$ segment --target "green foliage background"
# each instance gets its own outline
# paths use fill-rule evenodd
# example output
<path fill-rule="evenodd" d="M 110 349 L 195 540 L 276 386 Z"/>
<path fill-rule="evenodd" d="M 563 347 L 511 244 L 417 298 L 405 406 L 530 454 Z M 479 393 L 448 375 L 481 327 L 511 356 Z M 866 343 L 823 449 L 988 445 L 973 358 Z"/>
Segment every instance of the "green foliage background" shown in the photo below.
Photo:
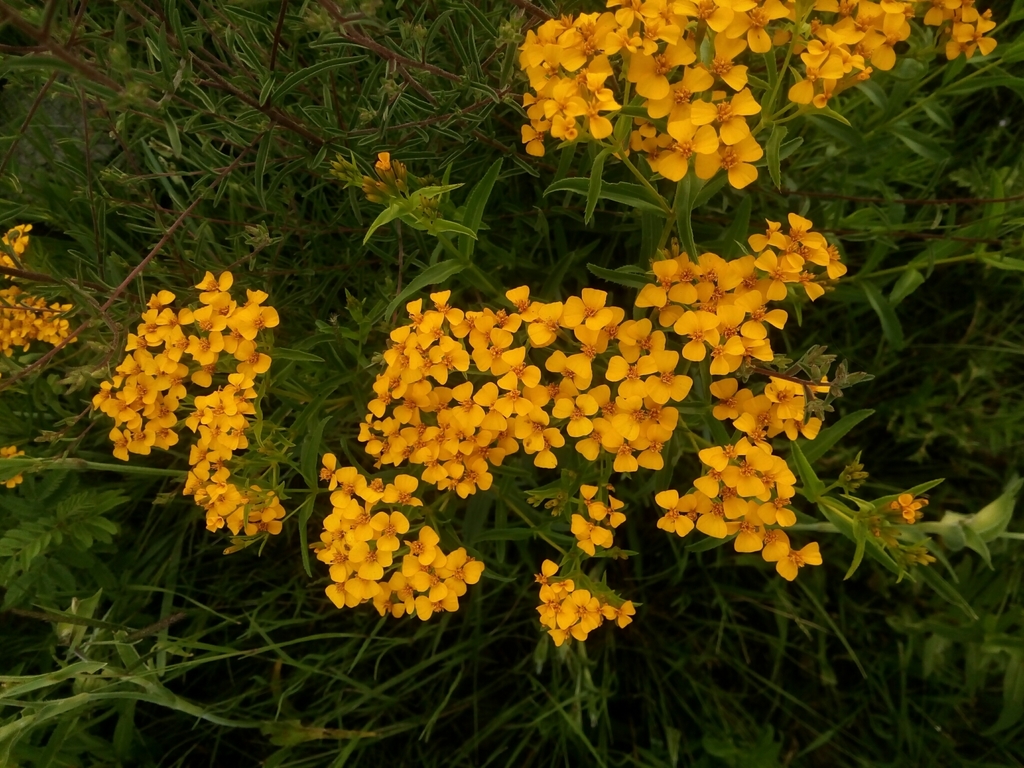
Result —
<path fill-rule="evenodd" d="M 387 331 L 386 307 L 402 288 L 444 257 L 434 240 L 408 228 L 385 227 L 361 244 L 377 209 L 329 177 L 330 160 L 339 152 L 368 169 L 376 151 L 389 150 L 419 175 L 450 176 L 456 206 L 498 158 L 503 161 L 471 263 L 448 282 L 464 305 L 498 301 L 497 289 L 529 282 L 537 295 L 555 298 L 594 284 L 629 302 L 632 291 L 600 281 L 586 267 L 646 266 L 653 237 L 644 218 L 604 200 L 588 227 L 581 196 L 543 191 L 565 175 L 586 175 L 593 156 L 584 148 L 530 159 L 520 149 L 515 46 L 535 13 L 519 0 L 391 2 L 146 0 L 142 2 L 0 3 L 0 227 L 34 223 L 31 268 L 58 278 L 36 292 L 69 300 L 93 326 L 40 373 L 0 392 L 0 444 L 18 443 L 32 457 L 61 457 L 0 496 L 0 575 L 6 612 L 0 615 L 1 674 L 34 678 L 0 686 L 0 762 L 14 765 L 533 766 L 1019 765 L 1024 759 L 1024 562 L 1020 542 L 1002 538 L 991 545 L 991 562 L 947 538 L 948 576 L 973 609 L 972 618 L 919 583 L 897 583 L 869 562 L 844 583 L 853 544 L 823 533 L 826 565 L 787 585 L 758 560 L 722 548 L 696 553 L 656 530 L 643 475 L 621 485 L 631 510 L 625 538 L 638 555 L 613 570 L 623 594 L 643 604 L 634 624 L 557 653 L 537 628 L 531 575 L 547 552 L 525 526 L 549 524 L 517 491 L 473 498 L 465 508 L 467 544 L 489 564 L 459 613 L 430 622 L 380 620 L 372 610 L 337 612 L 323 594 L 326 572 L 303 570 L 304 522 L 314 537 L 327 500 L 308 492 L 311 468 L 326 449 L 360 460 L 354 436 Z M 841 243 L 851 274 L 781 335 L 785 351 L 820 342 L 878 378 L 849 391 L 836 413 L 876 411 L 816 466 L 832 478 L 861 451 L 871 495 L 890 493 L 939 476 L 927 519 L 980 510 L 1024 467 L 1024 271 L 1023 4 L 993 3 L 1000 45 L 991 57 L 949 63 L 915 49 L 892 71 L 843 96 L 841 109 L 855 128 L 815 116 L 789 125 L 802 144 L 784 163 L 781 192 L 763 170 L 754 188 L 719 193 L 695 213 L 696 240 L 719 249 L 795 209 Z M 258 458 L 284 485 L 291 515 L 281 537 L 229 557 L 181 491 L 184 451 L 151 457 L 133 474 L 111 469 L 105 419 L 83 411 L 139 306 L 157 288 L 187 293 L 204 271 L 231 268 L 242 286 L 266 289 L 282 315 L 276 359 L 264 391 Z M 108 317 L 96 309 L 197 197 L 203 198 Z M 35 349 L 0 364 L 5 379 L 40 355 Z M 668 471 L 678 485 L 697 474 L 694 455 Z M 50 623 L 74 598 L 78 623 Z M 539 481 L 511 474 L 504 487 L 528 489 Z M 596 8 L 542 3 L 553 14 Z M 605 181 L 625 180 L 622 167 L 608 163 Z"/>

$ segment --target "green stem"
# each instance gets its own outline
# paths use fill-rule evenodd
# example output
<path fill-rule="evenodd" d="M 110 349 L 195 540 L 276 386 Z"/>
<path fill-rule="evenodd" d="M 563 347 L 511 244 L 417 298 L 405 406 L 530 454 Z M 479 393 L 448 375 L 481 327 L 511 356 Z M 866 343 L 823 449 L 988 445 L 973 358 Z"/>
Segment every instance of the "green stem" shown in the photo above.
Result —
<path fill-rule="evenodd" d="M 629 159 L 627 155 L 617 147 L 614 156 L 624 163 L 631 172 L 644 187 L 656 197 L 666 215 L 671 218 L 673 214 L 673 210 L 658 191 L 650 182 Z"/>
<path fill-rule="evenodd" d="M 538 536 L 564 556 L 566 552 L 564 549 L 553 541 L 540 529 L 514 504 L 508 504 L 508 507 L 512 509 L 515 513 L 521 517 L 534 532 Z"/>
<path fill-rule="evenodd" d="M 863 276 L 859 274 L 846 279 L 852 281 L 867 279 L 885 275 L 900 273 L 908 269 L 923 266 L 933 267 L 937 266 L 974 261 L 978 258 L 976 254 L 971 254 L 963 256 L 953 257 L 937 260 L 927 265 L 910 263 L 900 266 L 877 271 Z"/>
<path fill-rule="evenodd" d="M 127 464 L 115 464 L 95 462 L 74 458 L 55 458 L 51 459 L 39 459 L 27 468 L 27 471 L 42 471 L 54 469 L 64 469 L 78 471 L 94 470 L 115 472 L 123 474 L 131 474 L 180 478 L 186 475 L 186 470 L 163 469 Z"/>

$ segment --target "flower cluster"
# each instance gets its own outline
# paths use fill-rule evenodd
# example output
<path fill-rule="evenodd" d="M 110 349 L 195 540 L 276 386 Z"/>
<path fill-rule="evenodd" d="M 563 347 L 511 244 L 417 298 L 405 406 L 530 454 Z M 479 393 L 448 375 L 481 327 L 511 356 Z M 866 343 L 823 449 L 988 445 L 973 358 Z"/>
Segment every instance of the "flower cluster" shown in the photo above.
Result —
<path fill-rule="evenodd" d="M 683 358 L 697 362 L 710 356 L 709 374 L 724 377 L 710 384 L 710 392 L 717 400 L 712 413 L 719 420 L 730 421 L 740 437 L 727 444 L 700 450 L 700 460 L 708 469 L 694 482 L 691 494 L 666 489 L 654 499 L 665 512 L 657 527 L 684 537 L 694 529 L 716 539 L 735 534 L 734 546 L 738 552 L 760 552 L 786 579 L 793 579 L 801 565 L 821 563 L 816 544 L 792 551 L 784 529 L 797 521 L 789 505 L 794 494 L 795 477 L 784 459 L 774 454 L 769 440 L 779 435 L 815 439 L 821 427 L 821 419 L 805 416 L 807 396 L 829 389 L 827 383 L 814 385 L 766 370 L 769 379 L 760 392 L 741 386 L 739 379 L 731 376 L 743 367 L 747 374 L 757 371 L 755 360 L 770 363 L 774 357 L 765 323 L 781 330 L 789 317 L 783 309 L 768 309 L 769 303 L 787 298 L 789 284 L 800 285 L 810 301 L 820 297 L 825 290 L 818 278 L 836 279 L 846 272 L 837 249 L 812 229 L 812 221 L 789 213 L 787 230 L 780 222 L 768 221 L 767 232 L 749 237 L 752 253 L 727 262 L 714 254 L 703 253 L 694 264 L 684 253 L 651 264 L 657 281 L 642 288 L 635 305 L 656 309 L 660 326 L 669 327 L 681 338 Z"/>
<path fill-rule="evenodd" d="M 906 524 L 913 524 L 922 518 L 924 513 L 921 510 L 928 505 L 928 500 L 921 498 L 915 498 L 911 493 L 903 493 L 895 500 L 890 503 L 889 509 L 899 513 Z"/>
<path fill-rule="evenodd" d="M 72 308 L 72 304 L 48 303 L 44 299 L 30 295 L 13 283 L 4 288 L 0 289 L 0 352 L 7 357 L 11 357 L 16 349 L 28 351 L 33 341 L 40 341 L 54 346 L 65 340 L 70 332 L 69 323 L 65 316 Z M 31 225 L 22 225 L 9 230 L 3 235 L 0 250 L 0 265 L 13 269 L 21 267 L 13 260 L 12 255 L 20 260 L 29 248 Z M 3 280 L 10 282 L 5 275 Z"/>
<path fill-rule="evenodd" d="M 320 544 L 314 545 L 317 558 L 330 566 L 331 583 L 325 593 L 338 608 L 355 607 L 371 600 L 381 616 L 415 615 L 425 621 L 437 613 L 457 611 L 468 586 L 478 583 L 485 568 L 484 562 L 472 558 L 462 546 L 446 554 L 439 545 L 440 537 L 430 525 L 420 523 L 413 539 L 399 540 L 411 531 L 410 515 L 415 521 L 423 502 L 415 495 L 419 484 L 414 476 L 400 474 L 387 484 L 379 477 L 369 481 L 354 467 L 338 467 L 334 454 L 325 454 L 320 479 L 330 484 L 332 511 L 325 519 Z M 400 553 L 402 557 L 399 565 L 395 560 Z M 405 508 L 408 515 L 395 507 Z"/>
<path fill-rule="evenodd" d="M 254 377 L 267 371 L 272 359 L 257 347 L 259 332 L 278 326 L 279 318 L 275 308 L 265 305 L 266 292 L 248 290 L 246 303 L 240 305 L 231 297 L 232 274 L 224 271 L 218 278 L 208 272 L 198 286 L 200 307 L 174 309 L 175 295 L 165 289 L 151 296 L 135 332 L 128 335 L 126 354 L 111 381 L 103 382 L 92 403 L 116 423 L 110 433 L 114 456 L 127 462 L 131 454 L 147 455 L 155 448 L 166 451 L 178 443 L 178 412 L 189 394 L 189 386 L 210 389 L 217 374 L 226 374 L 227 383 L 211 392 L 192 396 L 192 410 L 183 423 L 198 436 L 189 452 L 190 469 L 183 493 L 191 496 L 206 511 L 207 529 L 214 531 L 226 526 L 235 534 L 280 533 L 284 511 L 275 493 L 253 485 L 247 489 L 230 482 L 231 471 L 227 466 L 235 452 L 246 449 L 248 417 L 255 415 Z"/>
<path fill-rule="evenodd" d="M 598 486 L 584 484 L 580 487 L 582 514 L 573 513 L 571 517 L 571 530 L 577 540 L 577 546 L 589 556 L 595 556 L 597 546 L 608 550 L 613 544 L 613 531 L 627 519 L 622 510 L 625 504 L 609 494 L 607 504 L 597 498 Z"/>
<path fill-rule="evenodd" d="M 590 589 L 576 587 L 582 577 L 574 579 L 566 576 L 555 578 L 560 566 L 550 560 L 545 560 L 542 564 L 541 573 L 535 575 L 535 580 L 540 586 L 539 594 L 540 604 L 537 608 L 541 624 L 545 627 L 556 646 L 560 646 L 572 638 L 583 641 L 606 620 L 613 621 L 621 628 L 631 623 L 635 608 L 632 602 L 619 599 L 597 585 L 592 584 Z"/>
<path fill-rule="evenodd" d="M 607 115 L 621 109 L 615 96 L 620 76 L 624 103 L 633 87 L 646 116 L 636 116 L 629 149 L 646 154 L 652 169 L 674 182 L 685 176 L 692 156 L 696 175 L 705 180 L 724 168 L 733 187 L 744 188 L 758 176 L 752 163 L 764 155 L 746 119 L 758 115 L 765 100 L 752 94 L 750 86 L 767 84 L 748 77 L 748 63 L 766 56 L 777 59 L 772 47 L 792 46 L 788 55 L 799 55 L 803 69 L 787 94 L 793 103 L 824 109 L 835 94 L 871 77 L 873 69 L 890 70 L 896 62 L 895 46 L 909 38 L 918 3 L 895 0 L 818 0 L 801 11 L 796 3 L 777 0 L 607 0 L 609 11 L 552 19 L 528 32 L 520 49 L 519 64 L 529 79 L 531 91 L 522 99 L 530 122 L 522 127 L 522 139 L 530 155 L 543 156 L 545 136 L 575 142 L 582 131 L 598 142 L 609 137 L 614 129 Z M 942 27 L 947 57 L 991 51 L 997 43 L 983 36 L 995 26 L 989 11 L 980 16 L 971 0 L 929 0 L 924 24 Z"/>
<path fill-rule="evenodd" d="M 380 465 L 419 464 L 422 480 L 465 497 L 492 484 L 490 468 L 521 447 L 539 468 L 554 468 L 559 463 L 553 449 L 564 447 L 566 435 L 576 440 L 575 449 L 592 462 L 603 451 L 614 455 L 615 471 L 632 472 L 640 466 L 659 470 L 664 464 L 660 453 L 678 423 L 678 410 L 667 403 L 685 398 L 692 384 L 690 377 L 676 373 L 680 354 L 664 351 L 664 333 L 653 330 L 649 321 L 624 320 L 624 309 L 607 305 L 607 292 L 588 288 L 562 302 L 531 302 L 527 286 L 508 291 L 506 296 L 516 311 L 486 309 L 468 312 L 449 306 L 449 291 L 431 295 L 435 308 L 424 311 L 420 299 L 406 306 L 411 322 L 391 332 L 391 347 L 384 354 L 385 370 L 375 379 L 373 399 L 358 437 Z M 471 373 L 485 382 L 475 386 L 473 380 L 454 384 L 452 377 Z M 547 356 L 534 362 L 530 354 Z M 598 376 L 608 382 L 594 385 Z"/>
<path fill-rule="evenodd" d="M 24 450 L 18 450 L 17 446 L 12 445 L 0 448 L 0 458 L 12 458 L 25 455 Z M 7 489 L 12 489 L 24 481 L 24 476 L 20 473 L 2 482 Z"/>
<path fill-rule="evenodd" d="M 765 323 L 781 330 L 789 317 L 783 309 L 768 309 L 768 303 L 784 300 L 788 294 L 787 284 L 800 285 L 812 302 L 825 292 L 821 279 L 836 279 L 847 271 L 837 248 L 811 229 L 812 222 L 795 214 L 789 214 L 789 231 L 783 232 L 781 223 L 769 221 L 766 234 L 750 236 L 749 242 L 754 252 L 728 261 L 713 253 L 703 253 L 694 261 L 676 249 L 659 253 L 662 258 L 651 263 L 656 282 L 644 286 L 635 301 L 636 307 L 656 309 L 658 324 L 673 331 L 683 343 L 681 353 L 685 361 L 700 362 L 711 356 L 710 373 L 716 376 L 732 374 L 746 362 L 773 360 L 774 356 Z M 661 350 L 665 349 L 665 335 L 657 330 L 656 343 Z"/>

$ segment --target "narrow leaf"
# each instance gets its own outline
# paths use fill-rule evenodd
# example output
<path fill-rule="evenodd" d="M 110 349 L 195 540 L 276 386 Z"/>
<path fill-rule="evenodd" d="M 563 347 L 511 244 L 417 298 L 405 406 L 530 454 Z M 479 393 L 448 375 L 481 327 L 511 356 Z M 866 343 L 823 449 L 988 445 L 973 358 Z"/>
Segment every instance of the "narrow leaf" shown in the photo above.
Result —
<path fill-rule="evenodd" d="M 904 299 L 912 293 L 925 282 L 925 278 L 917 269 L 911 268 L 904 272 L 894 286 L 889 297 L 889 302 L 890 306 L 895 307 Z"/>
<path fill-rule="evenodd" d="M 877 286 L 868 281 L 862 281 L 860 284 L 870 304 L 878 316 L 882 327 L 883 333 L 887 340 L 894 350 L 901 350 L 905 344 L 903 330 L 899 320 L 891 304 L 885 300 Z"/>
<path fill-rule="evenodd" d="M 587 268 L 591 273 L 604 280 L 632 288 L 641 288 L 652 281 L 645 274 L 634 267 L 624 267 L 614 270 L 587 263 Z"/>
<path fill-rule="evenodd" d="M 788 132 L 788 128 L 777 123 L 773 127 L 773 129 L 766 146 L 767 163 L 770 176 L 777 189 L 781 189 L 781 177 L 780 158 L 779 154 L 782 142 Z"/>
<path fill-rule="evenodd" d="M 383 317 L 389 317 L 398 307 L 402 303 L 427 286 L 442 282 L 465 269 L 466 264 L 455 260 L 447 260 L 434 265 L 426 269 L 406 286 L 401 292 L 387 307 L 383 313 Z"/>
<path fill-rule="evenodd" d="M 593 218 L 597 203 L 601 193 L 603 169 L 604 164 L 610 150 L 605 149 L 596 156 L 589 179 L 585 213 L 585 223 L 589 224 Z"/>
<path fill-rule="evenodd" d="M 493 163 L 480 181 L 469 192 L 463 217 L 463 224 L 476 235 L 482 223 L 482 218 L 494 186 L 502 167 L 503 157 Z M 467 259 L 472 255 L 475 245 L 475 238 L 463 237 L 460 241 L 460 251 Z"/>
<path fill-rule="evenodd" d="M 827 428 L 820 431 L 814 441 L 798 441 L 805 458 L 812 464 L 822 458 L 831 448 L 857 425 L 874 414 L 874 410 L 864 409 L 846 415 Z"/>
<path fill-rule="evenodd" d="M 798 444 L 794 442 L 791 447 L 793 459 L 802 483 L 801 494 L 810 502 L 816 502 L 820 499 L 825 486 L 817 476 Z"/>

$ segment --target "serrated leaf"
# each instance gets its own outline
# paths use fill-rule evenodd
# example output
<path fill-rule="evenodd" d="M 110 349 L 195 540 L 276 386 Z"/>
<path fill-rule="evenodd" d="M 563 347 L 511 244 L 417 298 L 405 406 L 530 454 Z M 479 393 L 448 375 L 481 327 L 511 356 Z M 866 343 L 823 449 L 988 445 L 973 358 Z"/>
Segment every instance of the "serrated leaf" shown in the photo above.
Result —
<path fill-rule="evenodd" d="M 281 347 L 273 347 L 273 359 L 290 360 L 302 362 L 325 363 L 324 358 L 305 351 Z"/>
<path fill-rule="evenodd" d="M 651 282 L 649 278 L 635 267 L 624 267 L 614 270 L 587 263 L 587 269 L 594 275 L 604 280 L 632 288 L 641 288 Z"/>
<path fill-rule="evenodd" d="M 601 183 L 600 198 L 622 203 L 641 212 L 645 211 L 659 214 L 664 216 L 664 210 L 657 197 L 641 185 L 627 182 Z M 544 192 L 545 196 L 558 192 L 567 191 L 586 197 L 589 192 L 589 179 L 574 177 L 559 180 L 551 184 Z"/>

